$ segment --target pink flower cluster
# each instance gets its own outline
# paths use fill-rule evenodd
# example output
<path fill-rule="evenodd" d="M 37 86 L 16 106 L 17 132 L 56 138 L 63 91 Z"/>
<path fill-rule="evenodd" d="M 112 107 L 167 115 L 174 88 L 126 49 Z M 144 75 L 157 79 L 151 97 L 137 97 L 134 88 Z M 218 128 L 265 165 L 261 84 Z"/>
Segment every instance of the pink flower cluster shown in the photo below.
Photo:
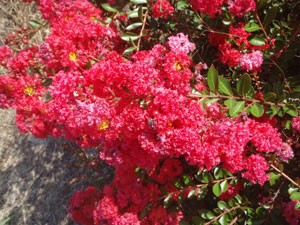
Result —
<path fill-rule="evenodd" d="M 295 118 L 297 117 L 293 118 L 292 124 L 293 128 L 299 132 L 300 132 L 300 117 Z"/>
<path fill-rule="evenodd" d="M 247 13 L 251 11 L 255 11 L 256 6 L 255 1 L 256 0 L 235 0 L 231 1 L 232 0 L 228 1 L 228 7 L 230 11 L 231 14 L 238 17 L 242 17 L 243 16 Z"/>
<path fill-rule="evenodd" d="M 224 34 L 220 34 L 216 32 L 211 33 L 208 35 L 209 43 L 214 46 L 218 47 L 218 51 L 217 55 L 219 59 L 222 63 L 226 64 L 230 67 L 240 66 L 241 69 L 249 71 L 260 72 L 261 70 L 261 66 L 263 62 L 263 53 L 257 49 L 266 49 L 270 48 L 270 44 L 266 44 L 262 46 L 255 46 L 249 43 L 247 39 L 250 35 L 250 33 L 245 31 L 244 27 L 245 25 L 244 23 L 240 23 L 235 27 L 231 26 L 229 35 Z M 245 51 L 250 53 L 244 53 Z"/>
<path fill-rule="evenodd" d="M 287 202 L 283 202 L 281 206 L 281 207 L 283 210 L 283 215 L 288 223 L 291 225 L 298 225 L 300 221 L 300 210 L 295 209 L 296 204 L 300 202 L 300 201 L 290 200 L 292 201 Z"/>
<path fill-rule="evenodd" d="M 259 71 L 261 70 L 261 66 L 263 61 L 263 55 L 261 51 L 253 51 L 253 52 L 249 54 L 245 54 L 241 56 L 240 61 L 240 65 L 241 69 L 249 71 Z"/>
<path fill-rule="evenodd" d="M 221 14 L 221 7 L 224 3 L 228 3 L 228 8 L 233 16 L 241 17 L 247 13 L 251 11 L 255 11 L 256 5 L 254 0 L 228 0 L 230 1 L 224 0 L 192 0 L 190 1 L 195 11 L 200 11 L 204 14 L 208 14 L 209 17 L 213 18 L 215 17 L 217 13 Z"/>
<path fill-rule="evenodd" d="M 165 17 L 163 18 L 167 19 L 168 15 L 172 14 L 174 12 L 174 8 L 172 6 L 169 2 L 170 1 L 164 0 L 157 0 L 152 9 L 153 16 L 156 17 Z"/>
<path fill-rule="evenodd" d="M 170 47 L 171 51 L 176 53 L 176 52 L 180 53 L 187 54 L 195 49 L 195 44 L 190 42 L 189 43 L 188 36 L 183 34 L 184 33 L 179 33 L 175 36 L 172 36 L 168 38 L 169 42 L 168 40 L 167 45 Z"/>

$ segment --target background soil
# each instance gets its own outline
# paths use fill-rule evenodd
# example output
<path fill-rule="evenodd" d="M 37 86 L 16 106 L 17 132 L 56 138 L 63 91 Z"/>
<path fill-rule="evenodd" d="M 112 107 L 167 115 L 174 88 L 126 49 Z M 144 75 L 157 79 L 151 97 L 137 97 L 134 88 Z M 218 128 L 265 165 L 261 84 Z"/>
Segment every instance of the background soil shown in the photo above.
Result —
<path fill-rule="evenodd" d="M 82 171 L 75 169 L 67 169 L 66 165 L 70 164 L 74 159 L 71 155 L 63 149 L 64 141 L 51 139 L 35 139 L 31 134 L 21 134 L 16 127 L 14 119 L 15 113 L 13 110 L 0 110 L 0 224 L 11 224 L 38 225 L 75 224 L 70 218 L 67 211 L 69 200 L 73 193 L 87 186 L 82 181 L 71 185 L 69 183 L 72 179 L 80 175 Z M 32 19 L 41 21 L 41 17 L 35 4 L 26 4 L 19 0 L 0 0 L 0 46 L 4 44 L 3 41 L 6 35 L 15 31 L 18 27 L 28 26 L 28 22 Z M 50 31 L 47 29 L 43 29 L 36 34 L 30 42 L 36 44 L 40 43 L 45 35 Z M 0 76 L 6 73 L 0 68 Z"/>

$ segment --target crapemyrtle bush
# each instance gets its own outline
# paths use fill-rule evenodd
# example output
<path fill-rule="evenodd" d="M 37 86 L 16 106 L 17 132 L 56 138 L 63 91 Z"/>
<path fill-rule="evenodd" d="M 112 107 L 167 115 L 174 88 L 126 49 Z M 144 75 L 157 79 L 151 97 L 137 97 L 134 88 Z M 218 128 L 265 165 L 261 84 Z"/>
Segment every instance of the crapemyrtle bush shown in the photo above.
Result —
<path fill-rule="evenodd" d="M 86 0 L 40 0 L 35 2 L 47 23 L 31 20 L 29 26 L 7 36 L 0 50 L 0 65 L 7 69 L 7 74 L 0 77 L 0 108 L 15 108 L 17 125 L 21 132 L 30 132 L 38 138 L 63 137 L 81 147 L 81 153 L 76 155 L 84 158 L 84 166 L 89 170 L 99 170 L 101 160 L 115 168 L 113 180 L 105 185 L 98 183 L 74 194 L 70 201 L 69 212 L 75 222 L 88 225 L 109 224 L 120 225 L 182 224 L 298 224 L 300 220 L 300 146 L 299 142 L 300 132 L 299 104 L 300 90 L 299 60 L 300 48 L 300 2 L 284 0 L 170 0 L 114 0 L 90 2 Z M 46 26 L 50 26 L 51 32 L 39 47 L 31 45 L 30 38 L 33 33 Z M 97 149 L 97 157 L 90 158 L 86 156 L 85 149 Z"/>

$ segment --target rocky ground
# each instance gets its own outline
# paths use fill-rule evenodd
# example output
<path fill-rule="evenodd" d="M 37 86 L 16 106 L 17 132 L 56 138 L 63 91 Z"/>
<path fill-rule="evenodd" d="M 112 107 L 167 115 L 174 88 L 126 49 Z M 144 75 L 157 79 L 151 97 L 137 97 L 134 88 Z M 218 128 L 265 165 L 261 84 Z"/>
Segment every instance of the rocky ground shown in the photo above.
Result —
<path fill-rule="evenodd" d="M 63 147 L 65 143 L 61 140 L 45 139 L 44 140 L 38 139 L 29 134 L 21 134 L 16 127 L 14 119 L 15 113 L 13 110 L 0 110 L 0 224 L 23 225 L 52 225 L 75 224 L 70 218 L 67 211 L 69 200 L 73 193 L 85 186 L 82 182 L 78 182 L 72 185 L 68 184 L 71 180 L 79 175 L 80 171 L 66 168 L 73 160 L 72 155 L 65 151 Z M 0 3 L 0 46 L 4 44 L 3 41 L 6 35 L 13 32 L 20 27 L 26 26 L 31 19 L 40 20 L 41 16 L 38 12 L 37 8 L 35 4 L 26 4 L 19 0 L 2 0 Z M 35 35 L 31 41 L 33 43 L 41 42 L 49 30 L 46 29 Z M 6 72 L 0 68 L 0 78 Z"/>

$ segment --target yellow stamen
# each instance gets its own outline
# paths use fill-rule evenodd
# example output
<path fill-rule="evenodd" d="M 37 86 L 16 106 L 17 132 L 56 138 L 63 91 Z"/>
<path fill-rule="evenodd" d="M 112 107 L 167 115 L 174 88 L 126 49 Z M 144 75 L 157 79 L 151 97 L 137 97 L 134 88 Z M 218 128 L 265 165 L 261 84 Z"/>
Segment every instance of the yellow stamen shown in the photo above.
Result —
<path fill-rule="evenodd" d="M 28 85 L 24 90 L 23 92 L 28 95 L 31 96 L 33 96 L 35 92 L 34 88 L 32 86 Z"/>
<path fill-rule="evenodd" d="M 180 64 L 176 61 L 174 64 L 178 70 L 181 70 L 182 68 Z"/>
<path fill-rule="evenodd" d="M 97 125 L 98 130 L 104 130 L 108 128 L 109 128 L 109 121 L 107 120 L 103 120 L 105 121 L 101 121 L 103 122 L 99 125 Z"/>
<path fill-rule="evenodd" d="M 76 53 L 72 52 L 70 52 L 69 55 L 69 59 L 72 61 L 76 61 L 77 58 Z"/>
<path fill-rule="evenodd" d="M 169 122 L 168 120 L 167 125 L 171 127 L 172 126 L 172 122 L 170 120 Z"/>

